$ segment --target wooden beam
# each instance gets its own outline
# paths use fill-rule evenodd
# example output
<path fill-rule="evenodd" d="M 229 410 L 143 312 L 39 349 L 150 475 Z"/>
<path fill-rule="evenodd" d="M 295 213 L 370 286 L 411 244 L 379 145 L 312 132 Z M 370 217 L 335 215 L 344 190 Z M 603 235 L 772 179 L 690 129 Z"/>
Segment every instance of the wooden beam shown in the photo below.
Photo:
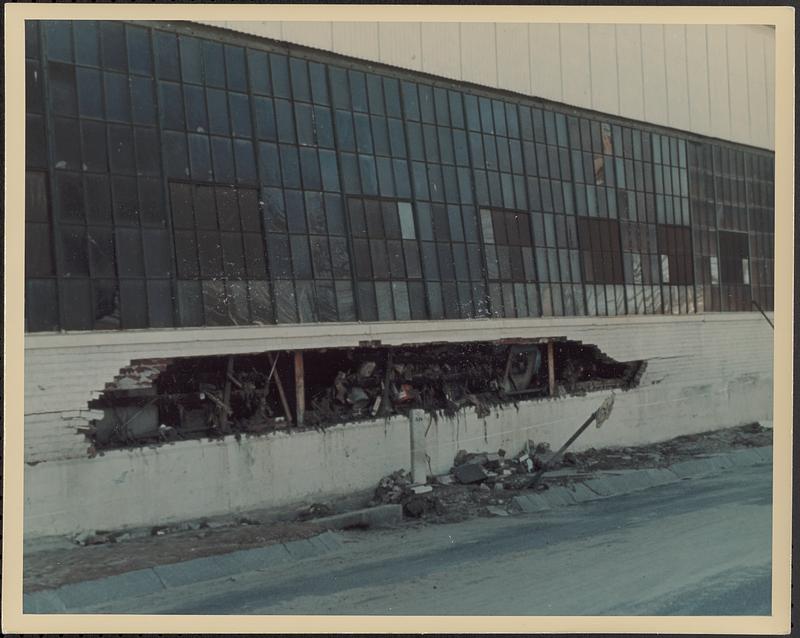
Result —
<path fill-rule="evenodd" d="M 379 412 L 382 415 L 388 415 L 390 411 L 390 384 L 392 375 L 393 363 L 393 350 L 390 348 L 387 355 L 386 366 L 381 404 Z"/>
<path fill-rule="evenodd" d="M 275 384 L 278 390 L 279 396 L 285 417 L 288 425 L 292 424 L 292 418 L 291 413 L 286 396 L 283 385 L 277 370 L 277 365 L 278 355 L 273 359 L 272 353 L 266 353 L 272 369 L 267 381 L 267 390 L 270 379 L 274 378 Z"/>
<path fill-rule="evenodd" d="M 305 389 L 304 372 L 303 351 L 295 351 L 294 356 L 295 385 L 296 389 L 296 423 L 299 428 L 304 424 L 305 403 Z"/>
<path fill-rule="evenodd" d="M 552 397 L 556 395 L 555 371 L 554 352 L 554 341 L 548 341 L 547 344 L 548 374 L 549 395 Z"/>
<path fill-rule="evenodd" d="M 220 419 L 223 432 L 227 432 L 230 430 L 232 410 L 230 408 L 231 386 L 231 381 L 234 377 L 234 357 L 229 355 L 227 363 L 226 377 L 223 396 L 223 408 L 220 413 Z"/>

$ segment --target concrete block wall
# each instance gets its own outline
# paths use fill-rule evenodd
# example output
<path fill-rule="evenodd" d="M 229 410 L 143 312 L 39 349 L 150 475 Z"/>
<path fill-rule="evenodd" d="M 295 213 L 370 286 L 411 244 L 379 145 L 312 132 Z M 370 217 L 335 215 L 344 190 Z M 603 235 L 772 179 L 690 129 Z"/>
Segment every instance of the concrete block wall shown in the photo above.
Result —
<path fill-rule="evenodd" d="M 772 418 L 772 329 L 757 312 L 684 316 L 587 317 L 353 324 L 308 325 L 186 329 L 114 333 L 42 334 L 25 336 L 25 471 L 26 535 L 62 534 L 82 525 L 89 529 L 163 522 L 164 515 L 174 519 L 297 502 L 312 494 L 322 495 L 372 487 L 381 476 L 400 467 L 410 468 L 410 434 L 407 419 L 341 426 L 322 432 L 285 433 L 220 442 L 194 441 L 154 448 L 110 452 L 101 457 L 86 458 L 87 440 L 75 429 L 93 417 L 86 406 L 131 360 L 164 357 L 185 357 L 356 345 L 363 340 L 379 340 L 384 344 L 472 341 L 519 337 L 563 337 L 595 345 L 616 360 L 646 359 L 649 364 L 638 389 L 618 394 L 614 418 L 597 431 L 586 432 L 581 445 L 629 444 L 666 439 L 681 434 Z M 509 407 L 483 421 L 469 411 L 457 419 L 432 424 L 425 439 L 433 473 L 447 471 L 458 448 L 477 450 L 504 448 L 515 453 L 528 437 L 558 445 L 595 409 L 605 394 L 597 393 L 585 397 L 538 401 Z M 115 513 L 114 502 L 124 503 L 125 516 Z"/>
<path fill-rule="evenodd" d="M 112 451 L 91 459 L 58 460 L 26 467 L 24 490 L 25 507 L 24 530 L 26 538 L 71 534 L 97 529 L 114 530 L 164 524 L 208 516 L 222 515 L 272 506 L 278 507 L 353 493 L 373 486 L 379 478 L 404 465 L 409 451 L 408 420 L 400 416 L 389 419 L 293 433 L 277 432 L 265 436 L 233 438 L 213 441 L 184 441 L 159 447 Z"/>

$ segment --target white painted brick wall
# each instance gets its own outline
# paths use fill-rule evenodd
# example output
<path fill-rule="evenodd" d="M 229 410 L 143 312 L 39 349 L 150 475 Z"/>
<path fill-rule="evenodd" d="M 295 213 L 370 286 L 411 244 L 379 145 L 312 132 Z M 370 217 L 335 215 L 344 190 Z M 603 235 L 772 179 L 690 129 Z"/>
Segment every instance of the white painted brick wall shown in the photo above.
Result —
<path fill-rule="evenodd" d="M 505 320 L 490 320 L 240 327 L 68 334 L 27 334 L 25 346 L 25 461 L 32 462 L 85 457 L 88 443 L 76 430 L 97 415 L 87 411 L 88 402 L 100 395 L 104 388 L 131 360 L 164 357 L 183 357 L 255 352 L 285 349 L 358 345 L 358 341 L 379 339 L 386 344 L 481 340 L 514 337 L 564 337 L 596 345 L 606 354 L 618 360 L 646 359 L 649 365 L 641 383 L 660 382 L 662 389 L 672 385 L 713 386 L 718 393 L 737 379 L 751 375 L 772 381 L 772 330 L 758 313 L 740 313 L 685 316 L 646 316 L 607 318 L 552 318 Z M 762 408 L 771 413 L 771 396 Z"/>
<path fill-rule="evenodd" d="M 29 537 L 71 533 L 93 529 L 141 526 L 255 508 L 292 504 L 313 498 L 326 498 L 375 485 L 382 475 L 410 464 L 411 444 L 406 418 L 338 426 L 321 432 L 286 433 L 221 441 L 187 441 L 161 447 L 114 451 L 90 459 L 86 457 L 87 441 L 74 429 L 94 416 L 85 407 L 132 359 L 254 352 L 282 349 L 357 345 L 359 340 L 379 339 L 386 344 L 439 341 L 489 340 L 504 337 L 564 337 L 596 345 L 615 360 L 647 359 L 649 365 L 637 389 L 619 393 L 612 418 L 599 430 L 591 427 L 575 446 L 633 445 L 705 430 L 772 418 L 772 330 L 759 314 L 747 314 L 682 317 L 575 318 L 524 320 L 326 325 L 324 335 L 318 326 L 265 327 L 67 335 L 30 335 L 26 336 L 25 471 L 25 534 Z M 592 393 L 586 396 L 527 402 L 480 419 L 470 410 L 453 420 L 441 420 L 429 429 L 424 442 L 433 473 L 446 472 L 457 450 L 519 449 L 527 438 L 559 445 L 594 408 L 606 393 Z"/>

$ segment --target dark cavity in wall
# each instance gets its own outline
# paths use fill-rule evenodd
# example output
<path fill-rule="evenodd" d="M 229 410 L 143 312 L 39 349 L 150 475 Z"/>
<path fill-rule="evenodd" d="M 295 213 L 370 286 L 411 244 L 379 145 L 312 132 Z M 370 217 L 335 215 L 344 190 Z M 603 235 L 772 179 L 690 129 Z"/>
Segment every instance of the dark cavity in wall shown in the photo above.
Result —
<path fill-rule="evenodd" d="M 611 389 L 628 389 L 637 385 L 646 365 L 643 361 L 619 362 L 603 354 L 596 346 L 559 338 L 551 339 L 385 346 L 368 341 L 360 347 L 317 349 L 294 352 L 278 351 L 253 354 L 136 361 L 124 370 L 89 407 L 104 410 L 104 418 L 95 421 L 87 434 L 92 442 L 91 451 L 186 439 L 297 430 L 392 416 L 419 407 L 436 417 L 451 417 L 461 410 L 473 407 L 479 416 L 487 416 L 491 410 L 525 401 Z"/>

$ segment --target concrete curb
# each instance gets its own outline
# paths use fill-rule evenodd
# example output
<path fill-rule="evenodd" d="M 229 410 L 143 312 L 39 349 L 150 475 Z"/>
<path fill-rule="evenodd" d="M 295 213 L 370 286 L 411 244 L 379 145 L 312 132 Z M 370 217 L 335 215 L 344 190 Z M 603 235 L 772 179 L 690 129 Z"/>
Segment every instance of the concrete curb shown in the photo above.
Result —
<path fill-rule="evenodd" d="M 360 526 L 371 527 L 387 527 L 402 523 L 403 517 L 403 509 L 401 504 L 385 504 L 374 507 L 361 509 L 334 515 L 314 520 L 315 525 L 329 529 L 343 529 Z"/>
<path fill-rule="evenodd" d="M 23 612 L 27 614 L 72 613 L 79 609 L 102 604 L 118 599 L 155 593 L 190 584 L 228 577 L 247 572 L 256 571 L 310 558 L 316 558 L 339 549 L 341 545 L 340 537 L 331 530 L 317 536 L 285 543 L 202 558 L 128 572 L 96 580 L 65 585 L 56 589 L 44 590 L 23 595 Z"/>
<path fill-rule="evenodd" d="M 679 481 L 685 479 L 710 475 L 730 468 L 751 466 L 771 462 L 772 458 L 772 446 L 756 448 L 744 448 L 727 453 L 704 456 L 677 463 L 665 468 L 655 468 L 604 472 L 593 478 L 577 482 L 569 486 L 552 486 L 548 490 L 533 494 L 514 497 L 513 501 L 519 506 L 523 513 L 532 513 L 549 510 L 561 506 L 617 496 Z"/>

